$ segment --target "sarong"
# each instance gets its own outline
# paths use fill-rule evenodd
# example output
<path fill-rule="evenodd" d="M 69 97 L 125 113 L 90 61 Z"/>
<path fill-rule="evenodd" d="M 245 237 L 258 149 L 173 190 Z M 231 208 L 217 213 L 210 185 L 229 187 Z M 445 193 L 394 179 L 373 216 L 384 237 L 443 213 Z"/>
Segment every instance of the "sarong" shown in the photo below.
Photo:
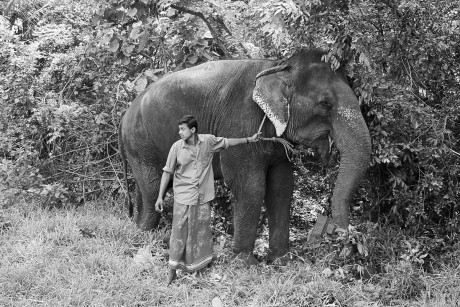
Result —
<path fill-rule="evenodd" d="M 213 252 L 212 231 L 210 225 L 211 212 L 210 201 L 204 204 L 194 205 L 182 205 L 174 202 L 172 229 L 170 240 L 169 257 L 169 266 L 173 269 L 181 269 L 188 272 L 200 270 L 208 265 L 212 261 Z"/>

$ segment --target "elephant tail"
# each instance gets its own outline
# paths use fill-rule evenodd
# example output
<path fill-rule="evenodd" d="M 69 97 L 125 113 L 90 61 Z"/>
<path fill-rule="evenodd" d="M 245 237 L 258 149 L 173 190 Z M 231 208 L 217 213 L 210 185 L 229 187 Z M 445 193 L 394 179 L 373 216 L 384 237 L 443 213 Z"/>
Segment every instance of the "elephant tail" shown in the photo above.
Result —
<path fill-rule="evenodd" d="M 122 161 L 122 167 L 123 175 L 126 187 L 126 192 L 125 205 L 128 209 L 129 213 L 129 217 L 133 217 L 133 205 L 129 191 L 127 173 L 127 163 L 126 154 L 124 146 L 122 139 L 122 126 L 123 118 L 122 118 L 119 125 L 118 134 L 118 138 L 119 154 Z"/>

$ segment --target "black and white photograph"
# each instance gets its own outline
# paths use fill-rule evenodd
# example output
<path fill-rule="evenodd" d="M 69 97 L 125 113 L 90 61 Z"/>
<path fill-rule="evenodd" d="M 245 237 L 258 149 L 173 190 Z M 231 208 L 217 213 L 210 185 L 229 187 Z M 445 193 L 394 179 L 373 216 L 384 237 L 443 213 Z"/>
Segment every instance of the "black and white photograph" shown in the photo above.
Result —
<path fill-rule="evenodd" d="M 0 0 L 0 307 L 120 306 L 133 307 L 175 306 L 180 307 L 441 307 L 460 306 L 460 2 L 448 0 Z"/>

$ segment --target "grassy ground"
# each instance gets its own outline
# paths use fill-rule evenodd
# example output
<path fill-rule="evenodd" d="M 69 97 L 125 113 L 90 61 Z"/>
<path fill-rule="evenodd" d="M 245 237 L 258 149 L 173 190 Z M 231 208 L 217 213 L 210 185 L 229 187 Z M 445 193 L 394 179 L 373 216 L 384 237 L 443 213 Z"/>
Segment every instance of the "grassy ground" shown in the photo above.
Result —
<path fill-rule="evenodd" d="M 398 299 L 387 290 L 397 291 L 404 276 L 404 270 L 399 276 L 396 270 L 387 277 L 385 285 L 359 280 L 345 283 L 326 276 L 320 263 L 313 265 L 299 258 L 286 267 L 277 267 L 264 264 L 248 269 L 229 260 L 231 240 L 216 242 L 215 253 L 219 258 L 212 267 L 207 269 L 199 276 L 180 274 L 178 280 L 171 286 L 164 285 L 167 271 L 165 256 L 167 251 L 161 242 L 166 230 L 150 233 L 139 231 L 120 207 L 100 202 L 70 209 L 44 209 L 24 201 L 19 201 L 13 205 L 0 210 L 0 250 L 0 306 L 226 306 L 442 306 L 456 306 L 460 300 L 460 269 L 449 267 L 429 275 L 421 273 L 416 286 L 421 289 L 420 294 L 410 301 Z"/>

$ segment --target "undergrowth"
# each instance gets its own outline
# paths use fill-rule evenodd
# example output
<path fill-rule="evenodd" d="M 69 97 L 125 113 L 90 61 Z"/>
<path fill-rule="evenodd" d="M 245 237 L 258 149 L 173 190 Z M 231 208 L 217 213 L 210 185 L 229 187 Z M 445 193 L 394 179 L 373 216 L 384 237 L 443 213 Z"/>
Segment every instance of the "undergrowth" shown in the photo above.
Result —
<path fill-rule="evenodd" d="M 125 210 L 120 204 L 111 202 L 92 202 L 78 208 L 72 207 L 62 208 L 38 206 L 34 203 L 17 198 L 14 206 L 0 208 L 0 289 L 2 306 L 122 306 L 209 306 L 218 299 L 225 306 L 392 306 L 454 306 L 460 297 L 458 245 L 443 253 L 444 261 L 427 248 L 427 242 L 406 235 L 403 231 L 368 223 L 361 225 L 314 248 L 293 244 L 291 251 L 293 260 L 286 266 L 269 265 L 261 253 L 259 266 L 248 268 L 232 261 L 231 256 L 232 236 L 215 226 L 215 262 L 200 275 L 180 273 L 178 281 L 168 288 L 165 284 L 167 269 L 167 248 L 163 241 L 169 230 L 168 225 L 154 232 L 142 232 L 127 218 Z M 262 231 L 258 240 L 267 243 Z"/>

